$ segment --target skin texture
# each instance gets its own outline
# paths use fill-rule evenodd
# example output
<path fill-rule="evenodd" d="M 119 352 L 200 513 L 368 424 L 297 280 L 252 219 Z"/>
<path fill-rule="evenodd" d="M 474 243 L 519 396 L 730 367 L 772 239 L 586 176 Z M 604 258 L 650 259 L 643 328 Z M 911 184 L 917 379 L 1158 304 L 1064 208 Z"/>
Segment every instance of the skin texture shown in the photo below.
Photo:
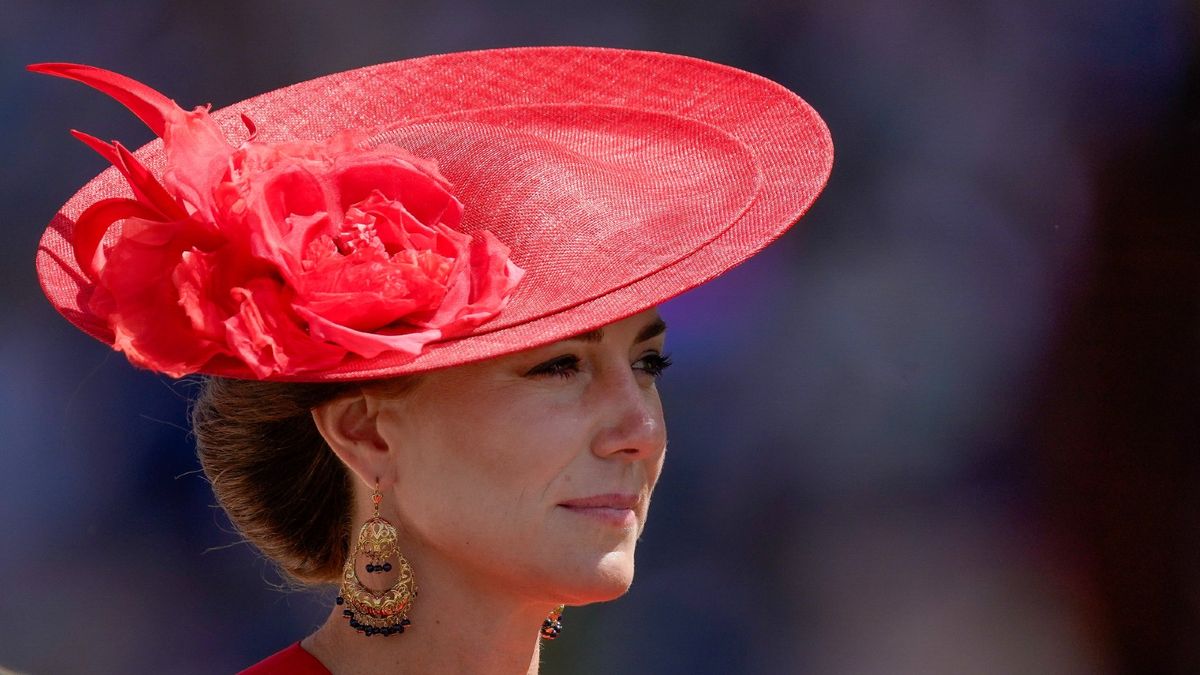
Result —
<path fill-rule="evenodd" d="M 660 474 L 667 441 L 662 408 L 655 382 L 665 334 L 638 340 L 639 333 L 660 320 L 654 308 L 601 328 L 600 338 L 566 340 L 522 352 L 427 373 L 415 389 L 398 398 L 366 391 L 316 408 L 313 419 L 332 448 L 356 477 L 355 524 L 361 524 L 371 514 L 370 493 L 377 479 L 383 496 L 381 514 L 399 529 L 402 552 L 411 563 L 420 593 L 409 616 L 413 624 L 404 635 L 366 638 L 352 631 L 336 606 L 328 622 L 301 644 L 335 673 L 537 673 L 540 622 L 557 604 L 581 605 L 620 597 L 633 581 L 635 544 L 645 524 L 650 496 Z M 607 524 L 559 505 L 564 501 L 608 493 L 636 494 L 636 525 Z M 570 609 L 562 619 L 569 632 Z"/>

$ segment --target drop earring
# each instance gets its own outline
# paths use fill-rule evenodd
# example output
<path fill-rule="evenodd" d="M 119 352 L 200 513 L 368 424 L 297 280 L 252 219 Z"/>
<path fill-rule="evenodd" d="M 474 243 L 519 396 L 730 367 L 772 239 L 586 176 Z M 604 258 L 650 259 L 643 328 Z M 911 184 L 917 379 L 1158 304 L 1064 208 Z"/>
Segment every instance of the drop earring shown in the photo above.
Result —
<path fill-rule="evenodd" d="M 565 609 L 565 605 L 558 605 L 548 616 L 544 621 L 541 629 L 540 636 L 542 639 L 551 640 L 555 639 L 562 630 L 561 616 Z"/>
<path fill-rule="evenodd" d="M 410 623 L 407 614 L 412 607 L 417 591 L 411 567 L 398 549 L 398 534 L 394 526 L 379 514 L 382 498 L 377 480 L 372 496 L 374 515 L 365 522 L 344 566 L 337 604 L 345 606 L 343 616 L 347 618 L 351 627 L 368 636 L 401 634 Z M 374 591 L 364 585 L 358 577 L 357 562 L 360 556 L 368 560 L 365 568 L 368 573 L 384 573 L 396 570 L 399 577 L 391 587 L 383 591 Z M 396 561 L 394 568 L 391 561 L 394 557 Z"/>

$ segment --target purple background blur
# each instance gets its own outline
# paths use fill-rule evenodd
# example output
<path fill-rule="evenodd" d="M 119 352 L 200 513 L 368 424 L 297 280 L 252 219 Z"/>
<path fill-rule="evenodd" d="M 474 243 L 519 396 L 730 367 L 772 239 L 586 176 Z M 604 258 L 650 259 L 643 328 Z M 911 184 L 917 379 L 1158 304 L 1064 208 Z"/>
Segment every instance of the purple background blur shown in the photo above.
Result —
<path fill-rule="evenodd" d="M 765 74 L 804 95 L 831 127 L 838 153 L 831 184 L 801 225 L 749 263 L 663 307 L 676 365 L 661 382 L 672 442 L 629 595 L 615 602 L 566 611 L 564 636 L 546 648 L 545 673 L 1095 674 L 1200 672 L 1200 228 L 1200 44 L 1196 6 L 1164 0 L 850 0 L 733 2 L 526 0 L 505 5 L 469 0 L 398 2 L 44 2 L 5 0 L 0 25 L 0 127 L 7 160 L 0 164 L 3 324 L 0 334 L 0 665 L 36 673 L 215 673 L 243 667 L 306 634 L 325 617 L 329 594 L 283 592 L 278 575 L 228 529 L 199 470 L 184 426 L 190 386 L 141 372 L 58 317 L 39 292 L 32 263 L 38 237 L 61 203 L 105 164 L 66 133 L 72 126 L 137 147 L 151 135 L 112 101 L 79 85 L 23 72 L 30 61 L 73 60 L 118 70 L 162 90 L 185 105 L 224 105 L 266 90 L 339 70 L 430 53 L 530 44 L 594 44 L 686 53 Z"/>

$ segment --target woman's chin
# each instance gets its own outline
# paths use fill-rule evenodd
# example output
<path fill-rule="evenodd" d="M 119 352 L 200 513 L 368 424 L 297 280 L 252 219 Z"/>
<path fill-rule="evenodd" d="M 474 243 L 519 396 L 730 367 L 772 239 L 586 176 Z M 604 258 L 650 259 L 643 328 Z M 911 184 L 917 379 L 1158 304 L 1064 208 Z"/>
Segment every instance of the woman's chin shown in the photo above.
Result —
<path fill-rule="evenodd" d="M 580 587 L 575 587 L 562 589 L 555 594 L 559 602 L 572 606 L 579 606 L 610 601 L 620 598 L 631 588 L 629 584 L 624 585 Z"/>
<path fill-rule="evenodd" d="M 634 569 L 632 557 L 620 556 L 614 553 L 598 561 L 584 569 L 578 569 L 567 578 L 560 578 L 558 594 L 562 597 L 571 599 L 568 604 L 579 605 L 613 600 L 622 596 L 629 590 L 633 581 Z"/>

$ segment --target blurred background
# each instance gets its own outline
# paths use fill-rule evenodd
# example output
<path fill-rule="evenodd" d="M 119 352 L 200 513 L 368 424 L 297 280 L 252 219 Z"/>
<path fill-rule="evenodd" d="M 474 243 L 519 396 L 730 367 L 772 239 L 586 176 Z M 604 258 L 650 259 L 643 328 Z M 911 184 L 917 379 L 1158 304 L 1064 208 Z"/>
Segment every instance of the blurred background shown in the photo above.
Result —
<path fill-rule="evenodd" d="M 432 53 L 517 45 L 586 44 L 680 52 L 763 73 L 803 95 L 831 127 L 838 153 L 830 187 L 798 227 L 749 263 L 663 307 L 675 365 L 661 383 L 672 441 L 630 593 L 616 602 L 567 610 L 563 637 L 546 647 L 545 673 L 1120 674 L 1200 672 L 1200 61 L 1200 15 L 1195 4 L 1169 0 L 763 0 L 520 1 L 426 0 L 354 3 L 113 0 L 105 3 L 4 0 L 0 30 L 0 129 L 7 159 L 0 164 L 0 215 L 7 240 L 0 250 L 0 666 L 35 673 L 220 673 L 244 667 L 305 635 L 327 615 L 328 592 L 288 592 L 278 574 L 230 530 L 197 467 L 184 416 L 194 386 L 141 372 L 61 319 L 40 294 L 32 263 L 38 238 L 58 207 L 105 164 L 66 133 L 72 126 L 137 148 L 151 134 L 115 103 L 81 86 L 23 72 L 25 63 L 69 59 L 121 71 L 164 91 L 186 107 L 211 101 L 217 108 L 267 90 L 339 70 Z"/>

